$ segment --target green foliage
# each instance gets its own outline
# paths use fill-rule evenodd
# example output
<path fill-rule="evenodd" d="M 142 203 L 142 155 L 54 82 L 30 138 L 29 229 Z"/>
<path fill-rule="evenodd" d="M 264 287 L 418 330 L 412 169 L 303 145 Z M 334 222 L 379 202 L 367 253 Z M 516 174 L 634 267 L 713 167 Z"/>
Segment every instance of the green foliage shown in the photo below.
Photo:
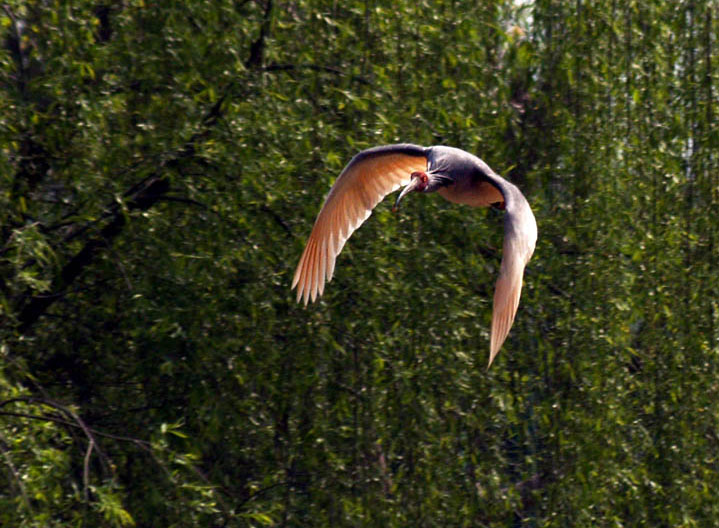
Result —
<path fill-rule="evenodd" d="M 0 479 L 0 526 L 708 526 L 716 524 L 719 451 L 717 259 L 718 171 L 716 1 L 674 2 L 294 2 L 251 1 L 141 2 L 5 2 L 0 16 L 0 151 Z M 454 145 L 476 153 L 523 189 L 537 216 L 541 238 L 530 265 L 515 326 L 491 370 L 486 369 L 492 291 L 500 260 L 501 213 L 457 207 L 434 196 L 410 198 L 399 215 L 382 203 L 344 249 L 323 299 L 307 308 L 296 304 L 288 285 L 323 196 L 345 163 L 362 148 L 401 141 Z"/>

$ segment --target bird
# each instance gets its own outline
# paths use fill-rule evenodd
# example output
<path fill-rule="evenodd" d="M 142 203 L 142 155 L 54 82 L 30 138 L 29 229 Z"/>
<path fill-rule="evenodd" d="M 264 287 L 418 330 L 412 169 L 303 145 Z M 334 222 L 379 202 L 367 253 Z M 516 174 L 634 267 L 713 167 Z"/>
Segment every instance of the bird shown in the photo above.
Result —
<path fill-rule="evenodd" d="M 332 186 L 317 217 L 293 277 L 292 289 L 296 288 L 296 302 L 304 301 L 305 306 L 323 294 L 325 283 L 332 279 L 336 259 L 350 236 L 371 214 L 374 207 L 389 194 L 403 187 L 396 199 L 393 210 L 397 210 L 401 200 L 410 193 L 437 193 L 450 202 L 477 207 L 492 207 L 504 210 L 504 236 L 501 266 L 494 293 L 488 369 L 504 342 L 514 321 L 521 293 L 524 270 L 534 251 L 537 238 L 537 224 L 530 205 L 518 187 L 500 176 L 478 157 L 459 148 L 441 145 L 425 147 L 408 143 L 372 147 L 356 154 L 342 171 Z"/>

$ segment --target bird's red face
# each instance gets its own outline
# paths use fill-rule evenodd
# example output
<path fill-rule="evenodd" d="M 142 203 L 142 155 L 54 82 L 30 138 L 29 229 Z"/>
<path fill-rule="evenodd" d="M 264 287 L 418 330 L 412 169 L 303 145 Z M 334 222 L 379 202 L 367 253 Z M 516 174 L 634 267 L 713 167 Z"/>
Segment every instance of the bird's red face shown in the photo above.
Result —
<path fill-rule="evenodd" d="M 429 178 L 425 172 L 418 171 L 412 173 L 410 182 L 401 192 L 398 196 L 394 206 L 392 210 L 397 211 L 400 202 L 404 196 L 411 192 L 424 192 L 428 186 Z"/>
<path fill-rule="evenodd" d="M 413 181 L 418 178 L 420 180 L 413 185 L 413 190 L 417 192 L 423 192 L 427 187 L 429 179 L 426 173 L 417 171 L 411 174 L 411 180 Z"/>

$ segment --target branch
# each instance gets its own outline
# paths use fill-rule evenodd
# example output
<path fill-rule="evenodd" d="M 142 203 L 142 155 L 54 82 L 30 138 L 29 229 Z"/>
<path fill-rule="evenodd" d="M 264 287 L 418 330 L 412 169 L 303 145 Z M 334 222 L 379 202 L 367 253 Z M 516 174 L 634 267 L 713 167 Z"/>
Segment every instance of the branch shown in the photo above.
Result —
<path fill-rule="evenodd" d="M 6 45 L 9 49 L 16 66 L 18 73 L 17 79 L 18 83 L 18 89 L 23 98 L 26 98 L 26 89 L 28 78 L 27 71 L 25 65 L 25 59 L 21 44 L 22 40 L 22 34 L 21 27 L 14 13 L 8 4 L 3 4 L 3 10 L 10 21 L 12 32 L 7 36 Z"/>
<path fill-rule="evenodd" d="M 332 74 L 340 76 L 345 76 L 355 81 L 365 85 L 372 85 L 372 82 L 361 76 L 349 74 L 337 68 L 306 63 L 302 64 L 278 64 L 274 63 L 261 68 L 261 71 L 269 72 L 309 70 Z"/>
<path fill-rule="evenodd" d="M 288 481 L 284 481 L 282 482 L 278 482 L 270 485 L 255 492 L 250 494 L 247 498 L 242 501 L 236 506 L 236 510 L 240 511 L 247 503 L 268 492 L 275 488 L 283 486 L 287 486 L 292 483 Z"/>
<path fill-rule="evenodd" d="M 95 444 L 91 438 L 88 442 L 86 453 L 83 460 L 83 495 L 85 503 L 89 503 L 90 497 L 89 498 L 90 479 L 89 481 L 90 474 L 90 470 L 89 466 L 93 448 Z"/>
<path fill-rule="evenodd" d="M 268 206 L 265 204 L 259 205 L 259 210 L 266 213 L 272 217 L 278 225 L 280 225 L 287 234 L 291 237 L 293 237 L 293 233 L 288 225 L 281 216 L 274 211 Z"/>
<path fill-rule="evenodd" d="M 60 296 L 63 291 L 77 279 L 84 269 L 88 267 L 102 250 L 110 246 L 112 242 L 121 232 L 126 223 L 126 218 L 124 211 L 117 209 L 111 220 L 99 233 L 88 240 L 80 251 L 65 264 L 59 274 L 53 281 L 50 290 L 53 293 L 33 296 L 20 312 L 18 319 L 20 323 L 19 332 L 26 333 L 32 326 Z M 145 184 L 126 204 L 128 211 L 139 210 L 147 210 L 163 196 L 171 187 L 166 177 L 156 176 Z"/>
<path fill-rule="evenodd" d="M 35 515 L 30 501 L 26 491 L 22 477 L 14 464 L 10 455 L 10 450 L 3 436 L 0 435 L 0 448 L 6 461 L 6 463 L 17 485 L 26 508 L 31 515 Z"/>
<path fill-rule="evenodd" d="M 43 421 L 49 421 L 63 425 L 76 428 L 82 428 L 78 423 L 53 416 L 47 415 L 38 415 L 20 412 L 4 411 L 0 411 L 0 416 L 11 416 Z M 96 436 L 103 437 L 114 440 L 128 442 L 145 447 L 150 447 L 152 443 L 137 438 L 103 432 L 90 427 L 86 425 L 86 429 Z M 31 397 L 17 397 L 0 402 L 0 408 L 13 403 L 26 403 L 30 404 L 37 403 L 45 405 L 61 410 L 61 406 L 48 399 L 43 399 Z"/>
<path fill-rule="evenodd" d="M 112 474 L 112 469 L 113 465 L 110 459 L 101 449 L 95 439 L 94 433 L 76 413 L 69 408 L 52 400 L 28 397 L 20 397 L 6 400 L 0 404 L 0 408 L 11 403 L 22 402 L 32 404 L 38 404 L 47 406 L 55 409 L 71 419 L 69 422 L 82 430 L 86 437 L 88 442 L 83 462 L 83 496 L 87 504 L 89 501 L 90 475 L 90 460 L 93 450 L 96 450 L 102 466 L 106 472 Z M 8 414 L 4 412 L 1 414 Z"/>
<path fill-rule="evenodd" d="M 127 221 L 126 212 L 147 210 L 165 197 L 170 189 L 169 179 L 160 173 L 155 172 L 134 185 L 124 193 L 126 211 L 114 202 L 106 208 L 107 212 L 101 217 L 101 221 L 109 221 L 95 236 L 91 236 L 80 250 L 63 267 L 51 284 L 50 293 L 32 296 L 21 310 L 18 319 L 20 333 L 26 333 L 62 294 L 96 258 L 102 251 L 110 246 L 114 240 L 122 231 Z M 223 114 L 222 105 L 231 92 L 232 83 L 223 95 L 211 107 L 202 120 L 202 129 L 194 133 L 169 159 L 160 164 L 161 168 L 168 168 L 177 165 L 180 160 L 194 156 L 196 151 L 195 144 L 209 134 Z M 65 236 L 65 241 L 75 238 L 89 229 L 89 224 Z"/>
<path fill-rule="evenodd" d="M 258 39 L 252 43 L 250 50 L 250 54 L 244 66 L 248 69 L 253 69 L 261 67 L 263 59 L 266 42 L 266 38 L 270 30 L 271 14 L 273 6 L 273 0 L 266 0 L 265 9 Z"/>
<path fill-rule="evenodd" d="M 214 212 L 205 204 L 196 200 L 189 198 L 174 196 L 166 196 L 168 195 L 160 197 L 160 200 L 168 202 L 175 202 L 182 203 L 199 207 L 205 210 L 210 210 L 208 211 Z"/>

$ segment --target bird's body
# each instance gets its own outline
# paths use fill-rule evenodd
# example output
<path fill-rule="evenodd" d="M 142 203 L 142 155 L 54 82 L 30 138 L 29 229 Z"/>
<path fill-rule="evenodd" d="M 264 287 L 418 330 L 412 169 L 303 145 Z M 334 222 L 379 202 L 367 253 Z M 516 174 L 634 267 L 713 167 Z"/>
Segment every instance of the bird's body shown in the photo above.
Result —
<path fill-rule="evenodd" d="M 406 184 L 395 204 L 410 192 L 436 192 L 449 201 L 474 207 L 493 206 L 505 209 L 503 256 L 499 277 L 495 289 L 489 363 L 493 360 L 511 328 L 519 302 L 524 268 L 533 253 L 537 236 L 536 222 L 528 202 L 517 187 L 498 175 L 478 157 L 460 149 L 444 146 L 423 147 L 410 144 L 398 144 L 371 148 L 357 154 L 344 169 L 332 187 L 318 216 L 295 273 L 292 286 L 297 288 L 297 301 L 303 299 L 305 304 L 323 293 L 325 280 L 331 280 L 336 258 L 349 237 L 369 216 L 375 205 L 391 192 Z"/>

